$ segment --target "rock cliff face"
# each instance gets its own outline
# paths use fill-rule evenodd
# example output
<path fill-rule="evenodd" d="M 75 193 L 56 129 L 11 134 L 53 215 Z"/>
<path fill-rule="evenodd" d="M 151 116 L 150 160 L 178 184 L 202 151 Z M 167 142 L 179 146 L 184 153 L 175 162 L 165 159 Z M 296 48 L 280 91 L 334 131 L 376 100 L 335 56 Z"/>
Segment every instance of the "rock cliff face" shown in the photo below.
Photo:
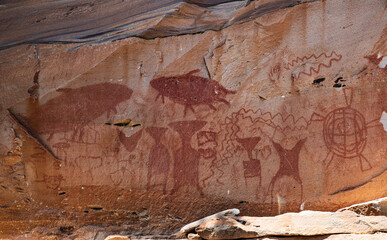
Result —
<path fill-rule="evenodd" d="M 272 215 L 282 212 L 305 210 L 335 210 L 353 204 L 387 196 L 387 161 L 387 25 L 386 2 L 382 0 L 368 2 L 344 0 L 308 1 L 197 1 L 42 1 L 2 1 L 0 8 L 0 127 L 0 206 L 0 233 L 4 235 L 24 232 L 38 225 L 59 226 L 65 232 L 83 225 L 119 224 L 121 230 L 149 233 L 170 233 L 192 220 L 229 208 L 238 207 L 243 215 Z"/>

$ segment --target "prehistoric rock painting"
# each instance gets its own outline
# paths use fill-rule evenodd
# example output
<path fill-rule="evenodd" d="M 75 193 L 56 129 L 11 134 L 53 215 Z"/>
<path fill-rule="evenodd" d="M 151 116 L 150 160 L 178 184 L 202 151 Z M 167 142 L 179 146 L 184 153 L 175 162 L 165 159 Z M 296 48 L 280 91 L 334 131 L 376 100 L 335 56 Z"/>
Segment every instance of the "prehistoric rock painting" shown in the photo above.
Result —
<path fill-rule="evenodd" d="M 193 120 L 195 121 L 182 121 L 170 123 L 169 126 L 179 133 L 181 139 L 182 145 L 179 149 L 174 152 L 174 167 L 173 171 L 174 185 L 171 194 L 173 194 L 178 191 L 180 187 L 187 186 L 191 186 L 195 187 L 200 194 L 203 195 L 202 187 L 199 184 L 199 162 L 201 155 L 197 150 L 193 149 L 190 143 L 192 136 L 198 131 L 206 125 L 206 121 Z"/>
<path fill-rule="evenodd" d="M 34 149 L 33 153 L 29 156 L 32 158 L 33 162 L 39 162 L 44 161 L 44 159 L 47 153 L 41 146 L 35 146 Z"/>
<path fill-rule="evenodd" d="M 93 181 L 93 176 L 92 172 L 97 169 L 101 168 L 103 164 L 102 159 L 103 158 L 99 157 L 95 156 L 96 157 L 90 156 L 78 156 L 74 161 L 76 169 L 77 168 L 83 173 L 87 173 L 90 177 L 91 181 Z"/>
<path fill-rule="evenodd" d="M 242 108 L 238 111 L 233 113 L 225 119 L 225 123 L 222 123 L 222 128 L 225 129 L 225 134 L 222 143 L 223 158 L 228 159 L 233 155 L 237 145 L 236 139 L 238 134 L 242 131 L 245 131 L 247 135 L 255 131 L 262 137 L 262 135 L 267 136 L 272 138 L 276 133 L 284 134 L 295 131 L 299 132 L 307 129 L 309 120 L 302 116 L 298 118 L 291 114 L 286 115 L 279 113 L 273 115 L 272 113 L 263 111 L 259 109 L 255 111 L 254 110 Z M 244 128 L 239 127 L 244 125 Z"/>
<path fill-rule="evenodd" d="M 54 149 L 56 149 L 56 156 L 60 159 L 65 161 L 66 163 L 67 159 L 67 149 L 70 148 L 71 145 L 67 142 L 58 142 L 52 145 L 53 150 Z"/>
<path fill-rule="evenodd" d="M 41 106 L 37 101 L 30 105 L 26 119 L 22 116 L 16 115 L 20 122 L 36 134 L 49 134 L 48 141 L 55 133 L 73 131 L 71 139 L 82 139 L 82 129 L 90 122 L 105 113 L 109 116 L 111 112 L 116 112 L 115 106 L 127 100 L 131 97 L 133 91 L 127 87 L 123 85 L 111 83 L 101 83 L 73 89 L 69 88 L 56 89 L 62 94 L 49 100 Z"/>
<path fill-rule="evenodd" d="M 243 171 L 246 187 L 249 179 L 256 178 L 260 187 L 262 182 L 261 173 L 261 162 L 256 152 L 256 148 L 262 137 L 266 137 L 261 128 L 265 124 L 257 122 L 257 118 L 254 118 L 252 110 L 241 109 L 241 110 L 226 118 L 225 125 L 221 127 L 225 129 L 226 133 L 222 142 L 222 156 L 224 164 L 228 164 L 236 153 L 243 154 L 241 153 L 246 152 L 247 157 L 242 161 Z"/>
<path fill-rule="evenodd" d="M 201 131 L 197 133 L 198 146 L 200 147 L 206 145 L 208 143 L 215 143 L 216 146 L 216 133 L 211 131 Z"/>
<path fill-rule="evenodd" d="M 115 166 L 116 164 L 114 171 L 112 171 L 109 175 L 110 180 L 115 186 L 119 186 L 128 175 L 129 174 L 134 175 L 134 171 L 133 168 L 130 167 L 133 162 L 136 158 L 136 156 L 132 154 L 130 155 L 129 155 L 128 159 L 124 160 L 119 160 L 114 162 Z"/>
<path fill-rule="evenodd" d="M 279 63 L 275 64 L 270 70 L 269 77 L 273 82 L 274 80 L 274 82 L 279 80 L 281 73 L 281 65 L 282 64 Z"/>
<path fill-rule="evenodd" d="M 211 109 L 216 110 L 215 106 L 213 104 L 216 102 L 222 102 L 230 106 L 230 104 L 224 97 L 228 94 L 235 94 L 235 91 L 228 90 L 218 83 L 217 81 L 199 76 L 193 75 L 201 70 L 197 69 L 182 75 L 167 77 L 162 77 L 151 80 L 150 85 L 159 92 L 158 93 L 156 100 L 161 96 L 163 104 L 164 102 L 164 96 L 169 97 L 173 102 L 185 105 L 184 114 L 185 116 L 188 108 L 195 112 L 193 105 L 197 105 L 204 104 L 208 105 Z"/>
<path fill-rule="evenodd" d="M 61 183 L 64 179 L 62 175 L 54 175 L 50 176 L 45 174 L 43 176 L 43 180 L 41 181 L 36 181 L 39 182 L 43 182 L 45 183 L 47 188 L 49 189 L 56 190 L 60 187 Z"/>
<path fill-rule="evenodd" d="M 295 79 L 299 79 L 301 75 L 312 76 L 312 74 L 318 74 L 322 68 L 330 68 L 334 62 L 338 62 L 342 59 L 342 55 L 338 54 L 334 51 L 329 54 L 325 53 L 321 53 L 321 54 L 317 56 L 313 54 L 309 56 L 298 57 L 292 60 L 283 66 L 287 70 L 292 70 L 292 75 Z"/>
<path fill-rule="evenodd" d="M 299 174 L 299 155 L 302 147 L 306 141 L 306 138 L 298 141 L 292 149 L 286 149 L 282 147 L 279 143 L 272 141 L 273 145 L 277 152 L 280 158 L 280 166 L 275 175 L 270 182 L 269 187 L 271 198 L 271 204 L 273 201 L 273 192 L 276 181 L 282 177 L 287 176 L 291 177 L 300 184 L 301 188 L 301 201 L 303 197 L 303 186 L 302 181 Z"/>
<path fill-rule="evenodd" d="M 199 149 L 198 150 L 201 156 L 208 161 L 210 161 L 210 167 L 209 165 L 210 174 L 206 177 L 202 179 L 203 186 L 205 187 L 206 185 L 206 181 L 213 177 L 215 174 L 215 169 L 219 169 L 220 175 L 216 180 L 219 184 L 223 183 L 218 179 L 223 176 L 224 173 L 220 168 L 221 163 L 219 163 L 217 155 L 217 150 L 218 144 L 216 140 L 217 136 L 217 133 L 212 131 L 199 131 L 197 135 L 197 141 Z"/>
<path fill-rule="evenodd" d="M 223 157 L 227 163 L 228 165 L 228 159 L 230 159 L 234 154 L 237 147 L 238 142 L 236 141 L 237 137 L 237 134 L 241 131 L 241 127 L 240 126 L 242 121 L 246 121 L 249 123 L 243 125 L 248 126 L 250 126 L 254 124 L 254 120 L 253 119 L 249 114 L 254 112 L 253 111 L 242 108 L 237 112 L 232 113 L 230 116 L 226 117 L 224 124 L 222 124 L 221 128 L 225 130 L 225 134 L 223 139 L 222 142 L 222 147 Z"/>
<path fill-rule="evenodd" d="M 276 181 L 283 176 L 289 176 L 294 178 L 301 186 L 301 179 L 299 178 L 298 163 L 298 159 L 299 151 L 306 140 L 301 140 L 292 150 L 285 149 L 276 143 L 272 143 L 269 139 L 278 138 L 283 138 L 290 134 L 295 134 L 308 133 L 307 129 L 310 121 L 303 116 L 298 118 L 291 114 L 286 115 L 281 113 L 273 114 L 259 109 L 255 111 L 243 108 L 236 112 L 225 118 L 225 123 L 221 124 L 221 128 L 225 130 L 222 140 L 222 145 L 220 150 L 222 158 L 226 160 L 224 166 L 233 160 L 237 154 L 240 155 L 242 150 L 247 152 L 247 159 L 243 161 L 243 175 L 246 185 L 255 178 L 261 187 L 262 181 L 262 172 L 261 168 L 264 161 L 268 161 L 273 151 L 272 149 L 274 146 L 280 158 L 280 168 L 269 186 L 269 192 L 272 192 Z M 232 166 L 232 174 L 235 175 L 235 162 Z"/>
<path fill-rule="evenodd" d="M 151 184 L 152 178 L 155 175 L 163 175 L 163 180 L 162 184 L 163 188 L 163 193 L 166 194 L 166 189 L 167 183 L 170 164 L 170 159 L 171 157 L 168 150 L 165 145 L 161 144 L 161 138 L 166 132 L 167 128 L 159 127 L 149 127 L 145 129 L 148 133 L 154 139 L 155 143 L 151 148 L 149 154 L 149 160 L 148 164 L 149 164 L 147 176 L 147 190 L 149 190 L 151 186 L 156 186 Z"/>
<path fill-rule="evenodd" d="M 371 127 L 378 123 L 378 119 L 366 123 L 364 116 L 358 111 L 351 107 L 353 96 L 353 92 L 351 88 L 343 88 L 346 103 L 345 107 L 338 108 L 330 112 L 324 117 L 317 113 L 313 113 L 311 120 L 314 121 L 323 121 L 323 135 L 325 144 L 329 151 L 325 161 L 327 169 L 336 156 L 346 159 L 355 158 L 359 158 L 361 170 L 364 171 L 372 168 L 371 164 L 362 154 L 367 142 L 367 128 Z"/>
<path fill-rule="evenodd" d="M 62 160 L 54 159 L 53 159 L 48 162 L 47 161 L 48 154 L 47 151 L 40 146 L 35 146 L 33 151 L 30 151 L 33 153 L 30 155 L 30 159 L 33 164 L 35 172 L 35 176 L 39 176 L 42 169 L 39 167 L 37 166 L 41 166 L 43 165 L 47 167 L 48 166 L 50 166 L 57 170 L 59 170 L 61 167 Z M 64 159 L 64 163 L 65 162 L 68 160 Z"/>
<path fill-rule="evenodd" d="M 110 170 L 109 177 L 110 181 L 116 186 L 119 186 L 123 181 L 123 180 L 127 178 L 127 175 L 134 175 L 134 170 L 130 167 L 133 162 L 136 158 L 136 155 L 131 154 L 124 159 L 120 159 L 119 155 L 113 155 L 113 161 L 106 161 L 112 169 Z M 138 143 L 141 138 L 143 133 L 143 129 L 140 130 L 133 134 L 128 138 L 123 131 L 117 128 L 117 137 L 115 141 L 113 141 L 111 149 L 105 153 L 105 159 L 109 154 L 113 153 L 118 154 L 120 151 L 120 146 L 119 144 L 120 142 L 129 153 L 133 153 L 138 145 Z"/>
<path fill-rule="evenodd" d="M 125 133 L 120 130 L 117 129 L 119 140 L 124 146 L 127 151 L 132 152 L 136 149 L 138 142 L 140 139 L 142 135 L 142 129 L 135 133 L 131 136 L 130 137 L 126 137 Z"/>
<path fill-rule="evenodd" d="M 254 149 L 255 154 L 256 158 L 259 157 L 262 159 L 267 160 L 270 156 L 272 152 L 272 151 L 269 145 L 267 145 L 265 146 L 260 149 Z"/>
<path fill-rule="evenodd" d="M 78 136 L 74 136 L 74 133 L 77 134 L 74 132 L 65 132 L 63 133 L 63 137 L 61 140 L 69 143 L 93 145 L 98 144 L 101 140 L 100 132 L 99 131 L 94 123 L 88 123 L 80 129 Z"/>
<path fill-rule="evenodd" d="M 247 187 L 247 178 L 250 178 L 259 177 L 259 185 L 261 185 L 261 167 L 260 160 L 256 158 L 253 158 L 253 151 L 256 146 L 261 139 L 260 137 L 256 137 L 240 138 L 237 137 L 237 142 L 239 142 L 247 152 L 249 160 L 245 161 L 243 161 L 244 172 L 244 176 L 246 185 Z"/>

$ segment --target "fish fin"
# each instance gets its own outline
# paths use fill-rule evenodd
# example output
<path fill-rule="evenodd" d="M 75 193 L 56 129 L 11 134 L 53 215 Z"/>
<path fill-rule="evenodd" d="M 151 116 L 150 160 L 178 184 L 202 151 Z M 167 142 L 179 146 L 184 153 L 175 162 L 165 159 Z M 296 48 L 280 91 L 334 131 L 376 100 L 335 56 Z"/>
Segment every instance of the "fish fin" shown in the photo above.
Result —
<path fill-rule="evenodd" d="M 216 111 L 217 110 L 215 106 L 209 103 L 210 104 L 206 104 L 213 110 Z"/>
<path fill-rule="evenodd" d="M 140 125 L 142 124 L 135 124 L 130 127 L 133 127 L 142 126 Z"/>
<path fill-rule="evenodd" d="M 155 101 L 157 101 L 157 100 L 161 95 L 161 93 L 160 93 L 156 96 Z"/>
<path fill-rule="evenodd" d="M 218 101 L 222 102 L 229 106 L 230 106 L 230 102 L 229 102 L 226 100 L 222 98 L 219 98 Z"/>
<path fill-rule="evenodd" d="M 214 80 L 212 81 L 215 81 L 215 87 L 214 85 L 215 89 L 216 89 L 225 93 L 226 94 L 235 94 L 238 92 L 234 90 L 231 90 L 227 89 Z"/>
<path fill-rule="evenodd" d="M 108 122 L 106 122 L 105 125 L 112 125 L 112 123 Z"/>
<path fill-rule="evenodd" d="M 235 94 L 238 92 L 234 90 L 231 90 L 227 89 L 222 86 L 221 86 L 223 91 L 227 94 Z"/>
<path fill-rule="evenodd" d="M 58 88 L 60 89 L 56 89 L 56 91 L 61 92 L 68 92 L 72 90 L 71 88 Z"/>
<path fill-rule="evenodd" d="M 192 75 L 196 73 L 200 72 L 200 69 L 197 69 L 193 70 L 185 74 L 187 76 Z"/>
<path fill-rule="evenodd" d="M 191 109 L 192 112 L 195 113 L 195 111 L 193 107 L 191 106 L 193 105 L 185 105 L 184 114 L 185 117 L 188 109 L 188 108 Z"/>

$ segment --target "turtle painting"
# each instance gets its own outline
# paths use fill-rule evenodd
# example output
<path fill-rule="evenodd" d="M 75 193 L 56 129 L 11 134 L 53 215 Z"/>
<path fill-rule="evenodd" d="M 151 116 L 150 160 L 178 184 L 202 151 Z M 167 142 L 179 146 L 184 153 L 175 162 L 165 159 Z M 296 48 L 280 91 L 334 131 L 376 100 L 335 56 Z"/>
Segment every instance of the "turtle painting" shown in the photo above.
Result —
<path fill-rule="evenodd" d="M 351 107 L 353 96 L 353 92 L 351 88 L 343 88 L 346 102 L 346 106 L 344 107 L 338 108 L 328 113 L 325 117 L 317 113 L 313 113 L 311 120 L 314 121 L 323 121 L 323 135 L 325 144 L 329 151 L 329 152 L 325 160 L 326 167 L 329 167 L 332 161 L 336 157 L 340 157 L 345 159 L 354 158 L 358 158 L 360 162 L 360 166 L 362 171 L 368 170 L 372 168 L 371 163 L 362 155 L 367 143 L 367 128 L 375 125 L 376 119 L 367 123 L 363 115 L 355 109 Z"/>

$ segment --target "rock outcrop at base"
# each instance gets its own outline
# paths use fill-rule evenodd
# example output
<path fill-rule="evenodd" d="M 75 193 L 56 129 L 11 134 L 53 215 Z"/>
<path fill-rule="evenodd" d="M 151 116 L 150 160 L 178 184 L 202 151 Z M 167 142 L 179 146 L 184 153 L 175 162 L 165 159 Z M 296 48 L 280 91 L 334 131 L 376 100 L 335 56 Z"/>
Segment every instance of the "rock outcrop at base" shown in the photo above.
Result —
<path fill-rule="evenodd" d="M 274 236 L 279 237 L 306 237 L 304 236 L 313 237 L 324 235 L 361 234 L 366 234 L 378 237 L 382 235 L 373 235 L 373 234 L 387 231 L 387 216 L 365 216 L 359 215 L 351 211 L 335 212 L 303 211 L 299 213 L 288 213 L 272 217 L 238 217 L 226 216 L 208 219 L 194 230 L 202 239 L 245 239 Z"/>
<path fill-rule="evenodd" d="M 247 239 L 266 240 L 383 240 L 387 239 L 387 216 L 366 216 L 357 214 L 351 211 L 331 212 L 309 211 L 303 211 L 299 213 L 287 213 L 273 217 L 258 217 L 236 216 L 237 209 L 229 209 L 196 221 L 183 227 L 178 234 L 154 235 L 141 234 L 141 231 L 134 230 L 130 231 L 121 231 L 119 226 L 110 226 L 104 227 L 90 226 L 77 229 L 71 229 L 71 227 L 51 228 L 36 228 L 29 233 L 15 238 L 20 240 L 39 239 L 48 239 L 53 240 L 66 239 L 89 240 L 87 239 L 110 240 L 163 239 L 179 239 L 200 240 L 204 239 L 215 240 Z"/>
<path fill-rule="evenodd" d="M 387 216 L 387 197 L 383 198 L 363 203 L 357 204 L 347 207 L 337 210 L 340 212 L 349 210 L 354 212 L 358 214 L 369 216 L 378 216 L 380 215 Z"/>
<path fill-rule="evenodd" d="M 235 216 L 239 214 L 241 210 L 237 209 L 229 209 L 224 211 L 223 211 L 209 216 L 196 221 L 184 226 L 184 227 L 181 228 L 178 234 L 178 236 L 182 236 L 186 235 L 195 230 L 195 228 L 207 221 L 221 217 L 228 216 Z"/>

